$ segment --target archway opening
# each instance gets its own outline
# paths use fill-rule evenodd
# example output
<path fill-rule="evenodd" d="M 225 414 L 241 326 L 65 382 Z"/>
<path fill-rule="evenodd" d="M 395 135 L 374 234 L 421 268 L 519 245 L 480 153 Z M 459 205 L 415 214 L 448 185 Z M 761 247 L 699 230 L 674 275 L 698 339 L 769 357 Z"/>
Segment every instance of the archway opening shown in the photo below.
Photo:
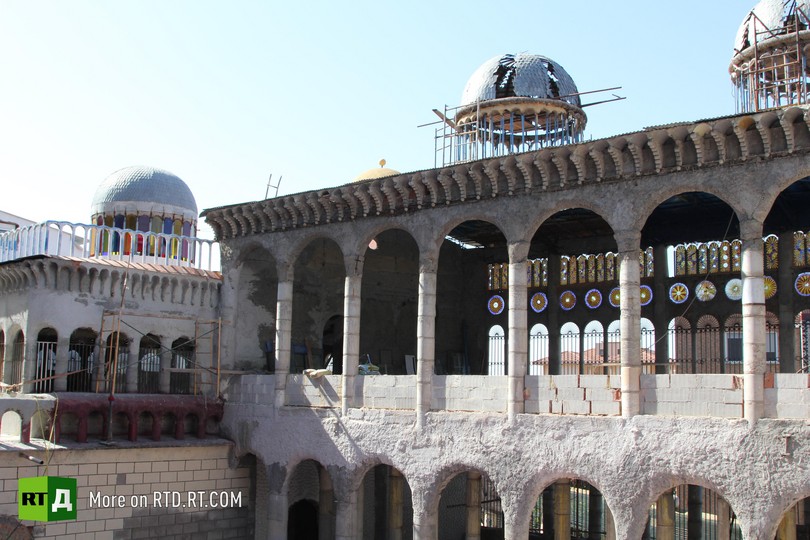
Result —
<path fill-rule="evenodd" d="M 323 538 L 333 538 L 335 534 L 335 502 L 332 481 L 328 471 L 315 460 L 305 460 L 298 464 L 291 473 L 287 486 L 288 514 L 288 538 L 298 538 L 304 540 Z"/>
<path fill-rule="evenodd" d="M 366 473 L 360 488 L 360 497 L 362 501 L 362 524 L 364 540 L 373 540 L 381 538 L 396 538 L 409 539 L 413 537 L 413 517 L 412 494 L 407 481 L 400 471 L 393 467 L 386 465 L 377 465 Z"/>
<path fill-rule="evenodd" d="M 97 334 L 92 330 L 88 328 L 81 328 L 76 330 L 71 334 L 69 344 L 68 363 L 66 389 L 69 392 L 87 392 L 91 391 L 91 382 L 94 365 L 96 340 Z"/>
<path fill-rule="evenodd" d="M 234 327 L 235 340 L 234 345 L 235 350 L 233 366 L 239 369 L 264 369 L 271 372 L 275 369 L 276 310 L 278 289 L 278 278 L 275 259 L 267 250 L 257 247 L 246 252 L 242 258 L 242 265 L 239 271 L 239 281 L 236 290 L 238 308 L 235 316 L 236 320 Z"/>
<path fill-rule="evenodd" d="M 734 513 L 730 506 L 721 496 L 711 489 L 691 484 L 683 484 L 667 490 L 650 507 L 648 520 L 643 537 L 646 540 L 655 540 L 663 538 L 708 539 L 727 538 L 731 540 L 742 540 L 742 534 Z"/>
<path fill-rule="evenodd" d="M 147 334 L 141 338 L 139 348 L 138 373 L 138 393 L 158 393 L 160 389 L 160 382 L 159 378 L 160 374 L 161 356 L 162 352 L 160 338 L 153 334 Z"/>
<path fill-rule="evenodd" d="M 53 391 L 56 362 L 57 345 L 58 335 L 55 329 L 51 328 L 45 328 L 38 333 L 36 345 L 36 365 L 33 384 L 33 391 L 36 393 L 48 393 Z"/>
<path fill-rule="evenodd" d="M 600 491 L 589 482 L 579 479 L 560 479 L 545 488 L 536 501 L 532 511 L 529 524 L 530 539 L 577 538 L 600 540 L 613 536 L 614 525 L 612 515 Z"/>
<path fill-rule="evenodd" d="M 195 365 L 195 350 L 194 343 L 190 338 L 183 337 L 176 340 L 172 343 L 172 359 L 171 363 L 172 371 L 170 374 L 170 392 L 174 394 L 194 394 L 198 393 Z"/>
<path fill-rule="evenodd" d="M 504 514 L 500 496 L 494 483 L 486 474 L 476 470 L 468 470 L 452 477 L 442 491 L 438 507 L 439 540 L 449 540 L 457 538 L 484 538 L 493 539 L 504 538 Z"/>
<path fill-rule="evenodd" d="M 322 335 L 323 363 L 324 367 L 329 370 L 334 374 L 343 374 L 343 368 L 342 362 L 343 358 L 343 319 L 341 315 L 336 315 L 329 318 L 324 327 Z"/>

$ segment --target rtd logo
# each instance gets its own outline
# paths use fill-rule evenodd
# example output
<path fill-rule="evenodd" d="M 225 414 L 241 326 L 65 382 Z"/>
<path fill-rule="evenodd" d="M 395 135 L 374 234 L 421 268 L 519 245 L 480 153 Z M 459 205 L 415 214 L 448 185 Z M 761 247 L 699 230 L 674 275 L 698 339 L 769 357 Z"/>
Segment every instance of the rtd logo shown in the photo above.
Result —
<path fill-rule="evenodd" d="M 42 521 L 47 522 L 65 520 L 75 520 L 77 516 L 77 480 L 72 478 L 52 477 L 35 477 L 18 479 L 18 517 L 22 520 Z"/>

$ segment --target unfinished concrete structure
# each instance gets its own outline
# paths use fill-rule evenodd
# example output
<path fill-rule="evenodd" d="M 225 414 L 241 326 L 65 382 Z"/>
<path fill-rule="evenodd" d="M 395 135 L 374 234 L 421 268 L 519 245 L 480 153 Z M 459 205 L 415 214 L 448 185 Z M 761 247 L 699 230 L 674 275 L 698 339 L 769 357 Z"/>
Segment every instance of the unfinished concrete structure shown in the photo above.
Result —
<path fill-rule="evenodd" d="M 482 111 L 472 137 L 465 127 L 452 136 L 488 145 L 486 156 L 454 151 L 447 167 L 409 173 L 378 169 L 346 185 L 204 211 L 221 245 L 222 275 L 163 280 L 182 249 L 144 251 L 149 242 L 122 243 L 139 257 L 165 256 L 162 269 L 146 268 L 130 292 L 110 270 L 103 280 L 79 269 L 119 264 L 120 251 L 106 251 L 104 264 L 85 253 L 78 262 L 52 254 L 35 260 L 14 254 L 2 268 L 10 305 L 28 306 L 28 321 L 46 320 L 32 306 L 55 302 L 112 306 L 124 289 L 132 313 L 223 319 L 219 354 L 228 377 L 201 390 L 223 394 L 222 430 L 235 443 L 233 461 L 251 472 L 254 538 L 657 538 L 807 538 L 810 507 L 810 353 L 810 215 L 810 116 L 801 100 L 766 102 L 739 115 L 670 125 L 585 143 L 539 119 L 556 108 L 571 115 L 563 124 L 579 128 L 586 122 L 571 79 L 568 92 L 549 93 L 549 77 L 521 80 L 521 66 L 561 69 L 543 57 L 505 55 L 483 65 L 471 110 Z M 163 393 L 178 393 L 168 377 L 176 371 L 162 356 L 157 369 L 127 371 L 125 391 L 145 391 Z M 6 350 L 25 350 L 22 373 L 36 374 L 38 350 L 11 336 L 21 307 L 3 316 Z M 763 1 L 754 9 L 759 19 L 776 16 L 794 3 Z M 57 340 L 55 374 L 66 374 L 64 349 Z M 172 435 L 155 429 L 155 409 L 150 431 L 135 429 L 134 437 Z M 368 358 L 381 369 L 379 375 L 358 375 Z M 138 230 L 116 230 L 101 239 L 126 238 Z M 30 404 L 20 413 L 28 426 L 37 412 Z M 556 134 L 541 142 L 538 125 Z M 134 354 L 154 367 L 154 356 Z M 458 127 L 464 118 L 444 116 Z"/>

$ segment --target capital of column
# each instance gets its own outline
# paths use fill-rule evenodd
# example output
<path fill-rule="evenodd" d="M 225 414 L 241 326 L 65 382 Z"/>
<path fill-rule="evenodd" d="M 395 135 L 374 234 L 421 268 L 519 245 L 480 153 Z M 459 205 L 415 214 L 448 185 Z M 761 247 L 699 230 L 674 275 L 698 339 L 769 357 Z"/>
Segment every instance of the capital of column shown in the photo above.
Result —
<path fill-rule="evenodd" d="M 528 255 L 531 247 L 531 242 L 524 240 L 518 240 L 520 241 L 509 242 L 507 246 L 507 251 L 510 264 L 513 263 L 524 261 L 528 259 Z"/>
<path fill-rule="evenodd" d="M 631 252 L 636 252 L 640 249 L 641 235 L 641 230 L 632 229 L 632 230 L 615 231 L 614 234 L 617 244 L 618 253 Z"/>

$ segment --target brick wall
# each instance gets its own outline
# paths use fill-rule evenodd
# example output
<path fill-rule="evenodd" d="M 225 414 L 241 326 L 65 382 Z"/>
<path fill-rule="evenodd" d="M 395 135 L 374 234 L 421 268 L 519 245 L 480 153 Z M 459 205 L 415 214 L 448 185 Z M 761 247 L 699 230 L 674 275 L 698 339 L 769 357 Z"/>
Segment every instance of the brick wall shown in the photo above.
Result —
<path fill-rule="evenodd" d="M 728 374 L 678 374 L 674 375 L 641 375 L 641 414 L 673 415 L 680 416 L 709 416 L 729 418 L 741 418 L 743 414 L 743 400 L 742 377 Z"/>
<path fill-rule="evenodd" d="M 48 453 L 37 447 L 22 448 L 24 453 L 48 461 L 48 466 L 38 466 L 19 455 L 20 448 L 0 451 L 0 515 L 17 516 L 17 479 L 21 477 L 60 476 L 76 478 L 78 490 L 78 520 L 47 523 L 22 522 L 33 532 L 35 538 L 51 538 L 57 540 L 101 540 L 155 538 L 177 539 L 184 538 L 253 538 L 253 518 L 255 505 L 252 497 L 250 464 L 246 464 L 230 469 L 228 456 L 232 445 L 225 441 L 208 443 L 190 442 L 181 446 L 135 447 L 130 448 L 58 449 Z M 105 496 L 118 496 L 110 507 L 101 507 Z M 160 507 L 156 505 L 156 492 Z"/>
<path fill-rule="evenodd" d="M 541 375 L 541 376 L 525 376 L 525 412 L 530 413 L 572 414 L 585 415 L 620 415 L 621 408 L 620 377 L 615 375 Z"/>
<path fill-rule="evenodd" d="M 492 412 L 505 412 L 507 403 L 508 381 L 507 376 L 471 375 L 435 375 L 433 379 L 431 410 L 471 411 Z"/>
<path fill-rule="evenodd" d="M 810 374 L 765 374 L 765 416 L 773 418 L 810 418 L 810 378 Z"/>

